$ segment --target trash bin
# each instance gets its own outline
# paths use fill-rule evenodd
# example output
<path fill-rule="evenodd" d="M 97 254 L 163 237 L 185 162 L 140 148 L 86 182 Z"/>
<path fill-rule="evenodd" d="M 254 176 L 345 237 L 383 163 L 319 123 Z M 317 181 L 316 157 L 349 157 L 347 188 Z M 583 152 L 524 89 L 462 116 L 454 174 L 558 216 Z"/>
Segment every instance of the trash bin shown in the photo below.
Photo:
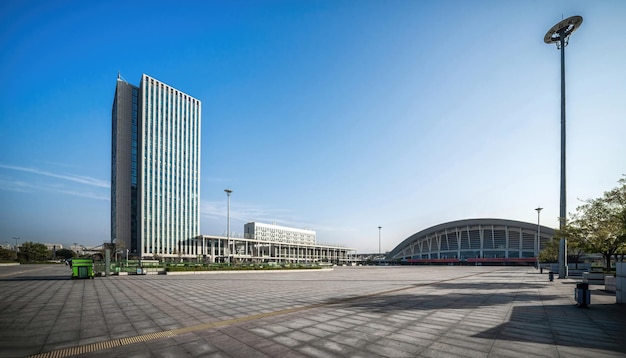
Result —
<path fill-rule="evenodd" d="M 577 283 L 575 289 L 574 296 L 577 306 L 581 307 L 582 308 L 588 307 L 590 303 L 590 291 L 588 285 L 588 283 Z"/>
<path fill-rule="evenodd" d="M 73 259 L 71 264 L 72 270 L 72 274 L 71 279 L 83 278 L 88 279 L 94 277 L 93 266 L 93 259 Z"/>
<path fill-rule="evenodd" d="M 548 274 L 549 276 L 549 281 L 551 281 L 551 283 L 554 279 L 554 273 L 551 271 L 550 270 Z"/>

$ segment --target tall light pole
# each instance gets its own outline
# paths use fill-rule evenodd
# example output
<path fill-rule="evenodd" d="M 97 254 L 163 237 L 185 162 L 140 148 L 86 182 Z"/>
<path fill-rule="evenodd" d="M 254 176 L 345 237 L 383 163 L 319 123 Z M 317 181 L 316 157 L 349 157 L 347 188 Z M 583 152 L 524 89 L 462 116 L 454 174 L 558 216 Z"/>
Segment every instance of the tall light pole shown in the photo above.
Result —
<path fill-rule="evenodd" d="M 228 255 L 229 255 L 228 260 L 230 264 L 231 262 L 231 253 L 230 232 L 230 196 L 233 191 L 230 189 L 226 189 L 224 190 L 227 194 L 227 235 Z"/>
<path fill-rule="evenodd" d="M 534 210 L 536 210 L 538 215 L 537 234 L 537 238 L 536 255 L 536 268 L 539 269 L 539 262 L 540 242 L 540 238 L 541 240 L 540 231 L 540 213 L 543 208 L 539 207 L 538 207 Z"/>
<path fill-rule="evenodd" d="M 380 259 L 381 251 L 381 231 L 382 227 L 380 226 L 378 227 L 379 235 L 379 247 L 378 254 L 379 252 L 379 257 Z"/>
<path fill-rule="evenodd" d="M 560 228 L 561 230 L 565 227 L 567 214 L 566 207 L 566 133 L 565 126 L 566 122 L 565 91 L 565 48 L 568 44 L 569 38 L 580 26 L 583 20 L 582 16 L 573 16 L 559 22 L 550 29 L 544 37 L 544 42 L 548 44 L 555 43 L 561 54 L 561 167 L 560 190 Z M 567 278 L 567 242 L 566 238 L 561 238 L 559 248 L 559 278 Z"/>

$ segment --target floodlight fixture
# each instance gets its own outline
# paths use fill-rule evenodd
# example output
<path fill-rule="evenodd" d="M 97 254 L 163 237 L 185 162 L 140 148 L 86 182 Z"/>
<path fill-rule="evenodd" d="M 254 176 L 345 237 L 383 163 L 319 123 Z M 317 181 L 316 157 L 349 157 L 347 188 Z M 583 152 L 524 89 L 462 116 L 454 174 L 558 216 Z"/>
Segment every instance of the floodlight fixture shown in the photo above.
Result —
<path fill-rule="evenodd" d="M 568 18 L 561 21 L 552 27 L 546 34 L 543 41 L 547 44 L 556 43 L 558 50 L 562 47 L 567 46 L 569 40 L 569 36 L 575 32 L 579 28 L 583 21 L 583 18 L 580 16 L 573 16 Z"/>

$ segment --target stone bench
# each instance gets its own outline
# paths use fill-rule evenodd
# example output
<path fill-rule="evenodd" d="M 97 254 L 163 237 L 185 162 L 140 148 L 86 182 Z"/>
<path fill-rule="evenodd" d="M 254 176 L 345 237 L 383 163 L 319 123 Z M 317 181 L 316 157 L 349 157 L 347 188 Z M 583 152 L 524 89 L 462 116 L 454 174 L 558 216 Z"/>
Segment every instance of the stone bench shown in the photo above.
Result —
<path fill-rule="evenodd" d="M 605 281 L 605 274 L 602 272 L 583 272 L 582 277 L 582 282 L 587 283 L 591 285 L 604 285 Z"/>

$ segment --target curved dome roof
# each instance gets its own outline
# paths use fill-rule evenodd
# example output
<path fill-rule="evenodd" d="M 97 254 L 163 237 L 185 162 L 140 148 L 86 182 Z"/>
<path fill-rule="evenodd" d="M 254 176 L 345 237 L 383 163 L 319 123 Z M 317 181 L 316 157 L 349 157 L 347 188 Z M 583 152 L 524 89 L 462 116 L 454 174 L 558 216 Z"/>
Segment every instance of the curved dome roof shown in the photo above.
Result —
<path fill-rule="evenodd" d="M 440 232 L 444 232 L 447 230 L 454 230 L 460 228 L 474 227 L 479 226 L 483 227 L 488 226 L 498 227 L 517 228 L 534 232 L 538 229 L 536 224 L 513 220 L 490 218 L 477 218 L 475 219 L 467 219 L 448 222 L 436 225 L 415 233 L 404 240 L 398 245 L 387 255 L 387 259 L 392 259 L 404 250 L 408 246 L 414 242 Z M 552 237 L 554 234 L 554 229 L 545 226 L 541 226 L 541 237 Z"/>

